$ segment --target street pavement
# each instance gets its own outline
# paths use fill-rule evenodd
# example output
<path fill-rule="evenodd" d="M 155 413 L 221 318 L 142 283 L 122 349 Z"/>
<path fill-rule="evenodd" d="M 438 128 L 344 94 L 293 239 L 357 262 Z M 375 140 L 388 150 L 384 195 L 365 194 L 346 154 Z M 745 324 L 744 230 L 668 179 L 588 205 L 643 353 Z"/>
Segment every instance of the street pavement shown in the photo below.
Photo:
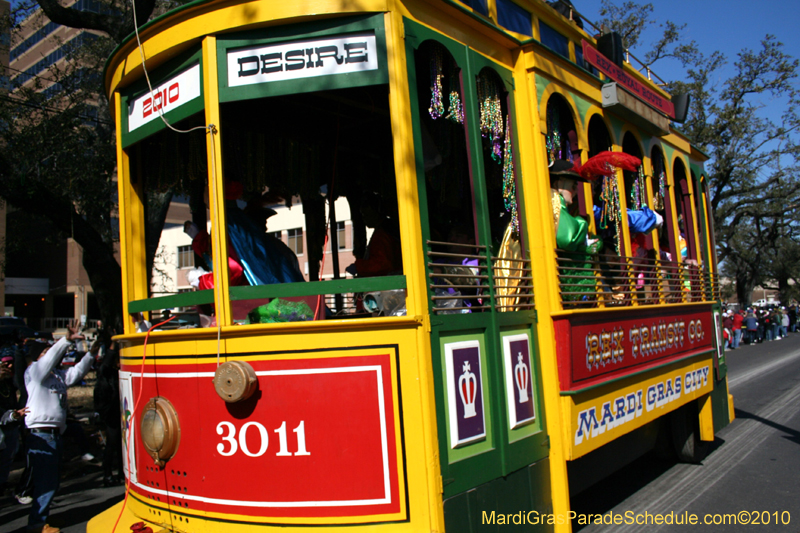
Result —
<path fill-rule="evenodd" d="M 667 514 L 671 512 L 676 516 L 694 514 L 702 521 L 709 515 L 710 524 L 684 525 L 642 525 L 638 524 L 600 525 L 593 524 L 581 529 L 582 533 L 671 532 L 700 530 L 710 532 L 745 531 L 751 529 L 792 533 L 800 532 L 800 492 L 796 477 L 800 469 L 800 340 L 800 333 L 792 333 L 780 340 L 745 346 L 726 352 L 730 393 L 734 396 L 736 420 L 718 433 L 710 454 L 698 465 L 660 461 L 651 456 L 640 459 L 587 491 L 580 500 L 581 512 L 608 514 Z"/>
<path fill-rule="evenodd" d="M 63 533 L 85 533 L 88 520 L 123 499 L 125 490 L 123 486 L 107 488 L 103 487 L 102 467 L 95 461 L 87 464 L 78 457 L 62 465 L 62 477 L 61 486 L 54 500 L 51 510 L 49 524 L 60 528 Z M 30 505 L 21 505 L 7 492 L 0 499 L 0 533 L 25 533 Z M 14 481 L 18 479 L 25 465 L 21 462 L 17 462 L 10 478 Z"/>

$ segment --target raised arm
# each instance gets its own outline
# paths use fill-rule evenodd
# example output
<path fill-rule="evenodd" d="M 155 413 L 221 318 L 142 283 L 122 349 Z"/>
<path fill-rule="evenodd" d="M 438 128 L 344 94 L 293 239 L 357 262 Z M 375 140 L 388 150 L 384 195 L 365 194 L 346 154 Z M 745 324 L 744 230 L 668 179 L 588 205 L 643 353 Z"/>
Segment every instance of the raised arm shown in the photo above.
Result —
<path fill-rule="evenodd" d="M 79 383 L 87 373 L 91 370 L 94 357 L 92 353 L 88 351 L 77 364 L 67 370 L 65 381 L 66 385 L 69 387 Z"/>
<path fill-rule="evenodd" d="M 66 371 L 65 383 L 68 387 L 79 383 L 83 378 L 92 368 L 92 364 L 98 355 L 102 340 L 98 337 L 93 343 L 89 350 L 76 365 Z"/>
<path fill-rule="evenodd" d="M 68 334 L 47 350 L 39 359 L 37 364 L 30 367 L 27 372 L 28 379 L 33 380 L 40 381 L 55 368 L 59 365 L 66 351 L 70 341 L 84 339 L 79 330 L 80 326 L 77 320 L 72 320 L 68 327 Z"/>

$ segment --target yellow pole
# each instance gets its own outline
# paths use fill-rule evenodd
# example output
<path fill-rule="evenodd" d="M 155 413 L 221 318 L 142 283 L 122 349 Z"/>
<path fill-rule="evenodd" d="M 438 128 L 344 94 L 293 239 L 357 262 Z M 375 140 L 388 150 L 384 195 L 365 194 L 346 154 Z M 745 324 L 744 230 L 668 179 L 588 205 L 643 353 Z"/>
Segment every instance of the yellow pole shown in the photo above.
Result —
<path fill-rule="evenodd" d="M 415 192 L 417 188 L 416 162 L 413 151 L 408 149 L 414 144 L 412 120 L 408 112 L 411 99 L 408 87 L 408 67 L 406 59 L 403 21 L 399 5 L 392 5 L 385 17 L 387 60 L 389 67 L 390 106 L 395 166 L 397 173 L 398 198 L 404 197 L 405 201 L 398 202 L 401 241 L 405 244 L 403 252 L 403 270 L 407 275 L 407 306 L 409 314 L 415 314 L 427 327 L 417 329 L 417 371 L 419 376 L 433 376 L 430 341 L 430 324 L 427 314 L 427 303 L 422 236 L 419 222 L 419 199 Z M 421 425 L 419 438 L 411 439 L 407 433 L 407 447 L 408 453 L 414 453 L 420 448 L 425 458 L 424 479 L 417 478 L 415 469 L 409 469 L 410 508 L 427 506 L 429 531 L 444 531 L 444 517 L 442 495 L 441 471 L 436 423 L 434 381 L 430 379 L 417 380 L 418 387 L 413 388 L 419 396 Z M 414 397 L 414 393 L 404 396 L 404 403 Z M 403 382 L 404 389 L 411 384 Z"/>
<path fill-rule="evenodd" d="M 114 92 L 113 99 L 116 118 L 117 152 L 117 180 L 119 203 L 119 227 L 121 244 L 120 249 L 120 263 L 122 275 L 122 294 L 124 333 L 129 334 L 135 333 L 135 323 L 128 318 L 127 308 L 129 301 L 147 299 L 149 295 L 147 284 L 145 235 L 144 210 L 142 195 L 137 193 L 131 181 L 131 173 L 129 156 L 119 141 L 122 137 L 122 122 L 120 118 L 125 110 L 122 109 L 122 98 L 119 92 Z M 138 187 L 141 191 L 142 185 L 140 180 Z"/>
<path fill-rule="evenodd" d="M 550 446 L 549 456 L 551 491 L 554 514 L 564 516 L 569 513 L 570 505 L 567 469 L 569 421 L 569 416 L 563 416 L 559 385 L 554 328 L 551 313 L 561 311 L 559 291 L 555 255 L 556 247 L 546 155 L 542 132 L 545 119 L 540 116 L 533 70 L 535 55 L 530 49 L 519 54 L 515 66 L 515 97 L 519 150 L 520 172 L 524 180 L 525 204 L 525 217 L 528 227 L 530 253 L 539 314 L 538 329 L 539 354 L 542 371 L 543 400 Z M 562 533 L 571 531 L 571 524 L 555 524 L 555 532 Z M 532 127 L 523 127 L 528 121 Z"/>
<path fill-rule="evenodd" d="M 203 60 L 206 130 L 208 162 L 208 170 L 209 198 L 212 222 L 211 234 L 215 300 L 216 304 L 216 318 L 218 327 L 231 324 L 230 302 L 228 289 L 229 283 L 227 240 L 227 231 L 224 204 L 225 193 L 222 166 L 217 58 L 216 36 L 208 36 L 203 41 Z"/>

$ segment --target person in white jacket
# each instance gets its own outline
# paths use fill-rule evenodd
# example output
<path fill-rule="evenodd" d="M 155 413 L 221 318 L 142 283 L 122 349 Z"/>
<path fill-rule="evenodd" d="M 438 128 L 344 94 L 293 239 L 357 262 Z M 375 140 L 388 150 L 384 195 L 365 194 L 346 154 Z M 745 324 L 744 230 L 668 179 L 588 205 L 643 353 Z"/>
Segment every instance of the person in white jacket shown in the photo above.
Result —
<path fill-rule="evenodd" d="M 52 500 L 59 487 L 60 477 L 59 469 L 62 452 L 62 433 L 66 430 L 67 407 L 67 388 L 79 383 L 92 367 L 93 357 L 92 353 L 87 353 L 78 364 L 66 370 L 60 368 L 61 361 L 67 350 L 71 341 L 85 338 L 79 333 L 79 322 L 73 321 L 68 328 L 68 334 L 52 346 L 44 347 L 37 359 L 25 370 L 25 385 L 28 393 L 26 423 L 30 431 L 28 439 L 28 463 L 31 467 L 33 484 L 32 504 L 28 522 L 28 532 L 57 533 L 61 530 L 46 524 Z"/>

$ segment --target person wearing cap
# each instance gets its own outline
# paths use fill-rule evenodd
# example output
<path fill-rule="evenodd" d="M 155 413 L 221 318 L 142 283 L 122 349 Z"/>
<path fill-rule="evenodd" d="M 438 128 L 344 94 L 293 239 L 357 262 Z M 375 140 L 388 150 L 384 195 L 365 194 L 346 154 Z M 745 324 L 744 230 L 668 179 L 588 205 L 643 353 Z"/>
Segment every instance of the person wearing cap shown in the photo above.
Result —
<path fill-rule="evenodd" d="M 771 314 L 770 320 L 773 338 L 773 340 L 781 340 L 782 319 L 783 315 L 780 308 L 776 307 Z"/>
<path fill-rule="evenodd" d="M 763 337 L 766 341 L 770 341 L 774 340 L 773 326 L 772 321 L 772 313 L 770 310 L 761 308 L 760 313 L 760 318 L 764 325 L 764 335 Z"/>
<path fill-rule="evenodd" d="M 747 308 L 747 313 L 744 319 L 743 325 L 745 329 L 745 342 L 749 344 L 755 344 L 757 340 L 758 325 L 758 321 L 754 313 L 753 309 Z"/>
<path fill-rule="evenodd" d="M 550 167 L 551 199 L 556 237 L 556 246 L 559 251 L 559 256 L 568 259 L 562 270 L 562 286 L 564 301 L 579 301 L 585 296 L 577 293 L 595 291 L 595 281 L 591 275 L 591 264 L 587 262 L 590 254 L 597 254 L 602 246 L 601 241 L 594 239 L 590 240 L 588 236 L 588 223 L 585 219 L 572 215 L 569 210 L 577 195 L 578 183 L 587 181 L 576 170 L 572 162 L 563 160 L 556 160 Z"/>
<path fill-rule="evenodd" d="M 402 253 L 397 222 L 388 216 L 388 211 L 378 191 L 366 191 L 362 194 L 360 211 L 365 226 L 374 230 L 364 253 L 345 269 L 348 273 L 359 278 L 383 276 L 402 273 Z"/>
<path fill-rule="evenodd" d="M 723 314 L 723 329 L 725 341 L 725 351 L 731 348 L 732 339 L 733 319 L 731 311 L 724 311 Z"/>
<path fill-rule="evenodd" d="M 294 252 L 280 240 L 266 234 L 265 227 L 258 227 L 259 222 L 254 223 L 251 217 L 238 207 L 237 200 L 242 196 L 243 186 L 240 181 L 228 180 L 225 184 L 225 202 L 229 280 L 229 285 L 259 285 L 300 282 L 305 281 Z M 204 258 L 211 267 L 211 241 L 208 231 L 187 220 L 184 225 L 184 232 L 192 238 L 192 247 L 196 254 Z M 213 274 L 199 267 L 187 272 L 187 279 L 192 286 L 199 289 L 210 289 L 214 287 Z"/>
<path fill-rule="evenodd" d="M 59 533 L 59 529 L 46 524 L 53 498 L 59 487 L 60 477 L 59 471 L 62 452 L 62 435 L 67 425 L 67 388 L 79 383 L 92 367 L 94 356 L 92 352 L 88 353 L 75 365 L 66 370 L 58 368 L 72 341 L 85 338 L 79 332 L 79 322 L 75 319 L 68 327 L 68 334 L 52 346 L 41 343 L 33 343 L 30 348 L 30 356 L 34 361 L 25 372 L 25 383 L 28 393 L 26 425 L 30 431 L 28 438 L 28 461 L 31 468 L 33 481 L 32 502 L 28 523 L 28 532 Z"/>
<path fill-rule="evenodd" d="M 744 310 L 739 310 L 734 313 L 733 318 L 733 324 L 732 328 L 733 332 L 733 338 L 732 349 L 735 349 L 739 348 L 743 332 L 742 330 L 742 326 L 744 319 Z"/>
<path fill-rule="evenodd" d="M 782 317 L 781 318 L 781 336 L 785 338 L 788 334 L 788 332 L 790 321 L 789 314 L 783 305 L 781 308 Z"/>

